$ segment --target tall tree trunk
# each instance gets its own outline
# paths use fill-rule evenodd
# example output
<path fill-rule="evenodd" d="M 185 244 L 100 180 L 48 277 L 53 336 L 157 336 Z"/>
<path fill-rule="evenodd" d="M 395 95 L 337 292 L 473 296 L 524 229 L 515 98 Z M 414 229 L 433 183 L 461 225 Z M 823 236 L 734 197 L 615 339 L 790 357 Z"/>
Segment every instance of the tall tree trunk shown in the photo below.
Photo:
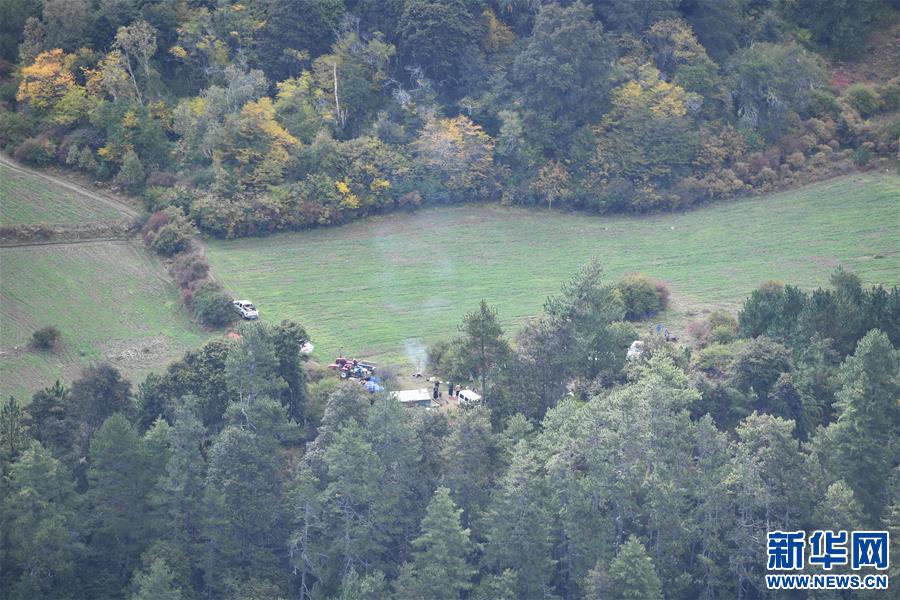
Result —
<path fill-rule="evenodd" d="M 334 99 L 335 99 L 336 115 L 340 123 L 341 128 L 343 129 L 345 125 L 345 114 L 341 110 L 339 102 L 338 84 L 337 71 L 337 64 L 334 62 L 333 67 Z"/>

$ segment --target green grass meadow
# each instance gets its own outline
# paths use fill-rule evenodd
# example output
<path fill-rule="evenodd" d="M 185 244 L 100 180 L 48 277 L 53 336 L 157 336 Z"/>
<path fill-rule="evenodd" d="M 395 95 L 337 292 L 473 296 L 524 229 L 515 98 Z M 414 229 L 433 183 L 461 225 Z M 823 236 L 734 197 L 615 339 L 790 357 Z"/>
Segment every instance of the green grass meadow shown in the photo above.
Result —
<path fill-rule="evenodd" d="M 105 221 L 123 218 L 123 213 L 116 208 L 91 197 L 66 188 L 47 179 L 14 169 L 0 162 L 0 225 L 15 225 L 40 223 L 51 224 L 77 224 L 93 221 Z"/>
<path fill-rule="evenodd" d="M 25 403 L 35 390 L 50 384 L 57 378 L 69 381 L 77 377 L 83 367 L 93 362 L 108 361 L 120 368 L 136 385 L 148 371 L 161 369 L 184 352 L 203 343 L 211 335 L 192 321 L 182 306 L 175 286 L 160 261 L 136 242 L 92 242 L 77 244 L 0 248 L 0 392 L 4 398 L 12 394 Z M 54 324 L 62 333 L 62 346 L 54 352 L 40 352 L 28 348 L 31 334 L 36 328 Z"/>
<path fill-rule="evenodd" d="M 635 270 L 667 282 L 673 295 L 673 307 L 659 319 L 680 332 L 692 316 L 710 308 L 725 307 L 736 311 L 745 297 L 764 280 L 778 279 L 808 288 L 827 285 L 829 275 L 839 264 L 858 273 L 866 284 L 900 284 L 900 177 L 879 173 L 848 176 L 769 196 L 739 200 L 685 213 L 635 217 L 605 217 L 485 205 L 427 209 L 407 215 L 388 215 L 341 227 L 262 238 L 211 242 L 207 250 L 214 274 L 237 296 L 256 302 L 264 319 L 273 322 L 288 318 L 304 323 L 317 345 L 316 356 L 328 360 L 339 350 L 387 362 L 403 361 L 407 344 L 426 344 L 455 333 L 458 321 L 484 298 L 496 307 L 510 331 L 541 310 L 542 303 L 593 256 L 601 260 L 611 280 Z"/>
<path fill-rule="evenodd" d="M 339 349 L 386 363 L 406 364 L 407 351 L 455 334 L 458 322 L 484 298 L 496 306 L 510 333 L 540 310 L 545 299 L 594 255 L 602 261 L 611 280 L 636 270 L 668 282 L 674 306 L 658 319 L 679 333 L 693 316 L 713 307 L 736 308 L 761 281 L 779 279 L 809 288 L 827 284 L 829 274 L 840 264 L 857 272 L 866 284 L 900 284 L 900 180 L 896 175 L 868 174 L 841 178 L 780 194 L 731 202 L 686 213 L 639 217 L 606 217 L 485 205 L 465 205 L 383 216 L 340 227 L 243 240 L 207 242 L 207 251 L 214 273 L 236 296 L 256 301 L 265 321 L 298 320 L 311 332 L 319 360 L 330 360 Z M 88 363 L 110 361 L 136 384 L 151 370 L 158 370 L 215 335 L 191 321 L 162 262 L 134 241 L 0 248 L 0 394 L 27 402 L 33 392 L 59 378 L 71 382 Z M 62 330 L 63 345 L 53 353 L 38 352 L 27 347 L 32 331 L 51 324 Z"/>

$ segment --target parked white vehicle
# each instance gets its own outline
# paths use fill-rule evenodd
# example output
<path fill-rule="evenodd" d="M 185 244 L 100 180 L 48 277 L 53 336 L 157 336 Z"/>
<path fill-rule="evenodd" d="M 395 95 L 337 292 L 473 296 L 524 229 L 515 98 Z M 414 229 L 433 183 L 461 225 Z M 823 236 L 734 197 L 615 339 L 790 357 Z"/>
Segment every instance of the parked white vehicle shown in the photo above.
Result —
<path fill-rule="evenodd" d="M 242 318 L 249 320 L 255 320 L 259 318 L 259 313 L 255 306 L 250 301 L 244 300 L 234 300 L 233 303 L 235 310 Z"/>
<path fill-rule="evenodd" d="M 642 355 L 644 351 L 644 342 L 639 340 L 633 341 L 628 350 L 626 355 L 626 359 L 630 361 L 638 360 Z"/>
<path fill-rule="evenodd" d="M 472 406 L 476 405 L 480 403 L 482 399 L 482 396 L 471 390 L 466 389 L 459 392 L 458 397 L 458 404 L 462 406 Z"/>

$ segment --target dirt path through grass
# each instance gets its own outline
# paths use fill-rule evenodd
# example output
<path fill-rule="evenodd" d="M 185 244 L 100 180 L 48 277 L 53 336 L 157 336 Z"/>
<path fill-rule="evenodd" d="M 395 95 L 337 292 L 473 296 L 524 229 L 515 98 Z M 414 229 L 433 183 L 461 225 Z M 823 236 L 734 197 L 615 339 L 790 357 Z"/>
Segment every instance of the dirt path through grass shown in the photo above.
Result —
<path fill-rule="evenodd" d="M 140 212 L 125 202 L 114 197 L 87 188 L 69 180 L 61 178 L 43 171 L 30 168 L 25 166 L 4 154 L 0 152 L 0 164 L 14 171 L 43 179 L 61 187 L 90 198 L 133 218 L 139 216 Z"/>

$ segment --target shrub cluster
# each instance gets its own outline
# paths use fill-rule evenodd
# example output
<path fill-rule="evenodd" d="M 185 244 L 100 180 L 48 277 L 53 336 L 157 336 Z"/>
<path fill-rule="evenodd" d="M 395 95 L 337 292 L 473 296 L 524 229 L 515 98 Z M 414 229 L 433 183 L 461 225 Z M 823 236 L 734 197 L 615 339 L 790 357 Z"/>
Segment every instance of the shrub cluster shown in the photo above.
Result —
<path fill-rule="evenodd" d="M 25 138 L 16 148 L 13 154 L 14 158 L 20 161 L 40 166 L 48 165 L 55 161 L 56 144 L 45 136 Z"/>
<path fill-rule="evenodd" d="M 232 310 L 230 297 L 224 293 L 216 282 L 207 279 L 199 285 L 193 293 L 191 309 L 194 316 L 200 323 L 210 327 L 224 327 L 232 321 L 234 314 Z"/>
<path fill-rule="evenodd" d="M 210 267 L 204 255 L 198 250 L 194 249 L 177 255 L 170 265 L 170 273 L 181 290 L 181 295 L 184 305 L 190 309 L 192 314 L 201 324 L 211 327 L 222 327 L 230 323 L 233 317 L 230 297 L 225 294 L 217 282 L 209 278 Z"/>
<path fill-rule="evenodd" d="M 142 237 L 146 245 L 162 256 L 173 258 L 168 269 L 181 291 L 182 302 L 189 309 L 196 320 L 202 324 L 211 327 L 222 327 L 231 322 L 233 316 L 230 298 L 222 289 L 219 283 L 209 278 L 210 266 L 204 255 L 192 244 L 191 239 L 194 229 L 179 206 L 169 206 L 151 214 L 144 224 L 141 230 Z"/>
<path fill-rule="evenodd" d="M 142 238 L 147 245 L 162 256 L 171 257 L 188 249 L 190 245 L 191 236 L 194 231 L 193 227 L 179 207 L 169 207 L 164 210 L 153 213 L 145 223 L 141 230 Z"/>
<path fill-rule="evenodd" d="M 728 344 L 736 338 L 738 333 L 738 321 L 734 316 L 724 310 L 715 310 L 703 317 L 690 322 L 687 328 L 688 333 L 694 340 L 698 347 L 703 348 L 713 344 Z"/>
<path fill-rule="evenodd" d="M 206 258 L 199 252 L 195 251 L 193 252 L 186 252 L 177 256 L 173 262 L 170 270 L 175 281 L 181 288 L 186 288 L 195 282 L 207 279 L 210 268 Z"/>
<path fill-rule="evenodd" d="M 669 301 L 669 290 L 665 283 L 651 279 L 639 273 L 626 275 L 616 286 L 625 307 L 625 318 L 632 321 L 651 316 L 667 308 Z"/>
<path fill-rule="evenodd" d="M 880 109 L 882 105 L 882 100 L 875 88 L 869 84 L 863 83 L 856 83 L 848 87 L 845 91 L 843 95 L 852 107 L 857 110 L 862 117 L 869 117 Z"/>
<path fill-rule="evenodd" d="M 6 225 L 0 226 L 0 240 L 13 240 L 24 241 L 50 239 L 55 234 L 55 228 L 46 224 L 25 224 L 21 225 Z"/>
<path fill-rule="evenodd" d="M 33 347 L 39 350 L 51 350 L 55 348 L 61 339 L 61 334 L 58 328 L 54 326 L 46 326 L 34 331 L 32 335 L 31 342 Z"/>

